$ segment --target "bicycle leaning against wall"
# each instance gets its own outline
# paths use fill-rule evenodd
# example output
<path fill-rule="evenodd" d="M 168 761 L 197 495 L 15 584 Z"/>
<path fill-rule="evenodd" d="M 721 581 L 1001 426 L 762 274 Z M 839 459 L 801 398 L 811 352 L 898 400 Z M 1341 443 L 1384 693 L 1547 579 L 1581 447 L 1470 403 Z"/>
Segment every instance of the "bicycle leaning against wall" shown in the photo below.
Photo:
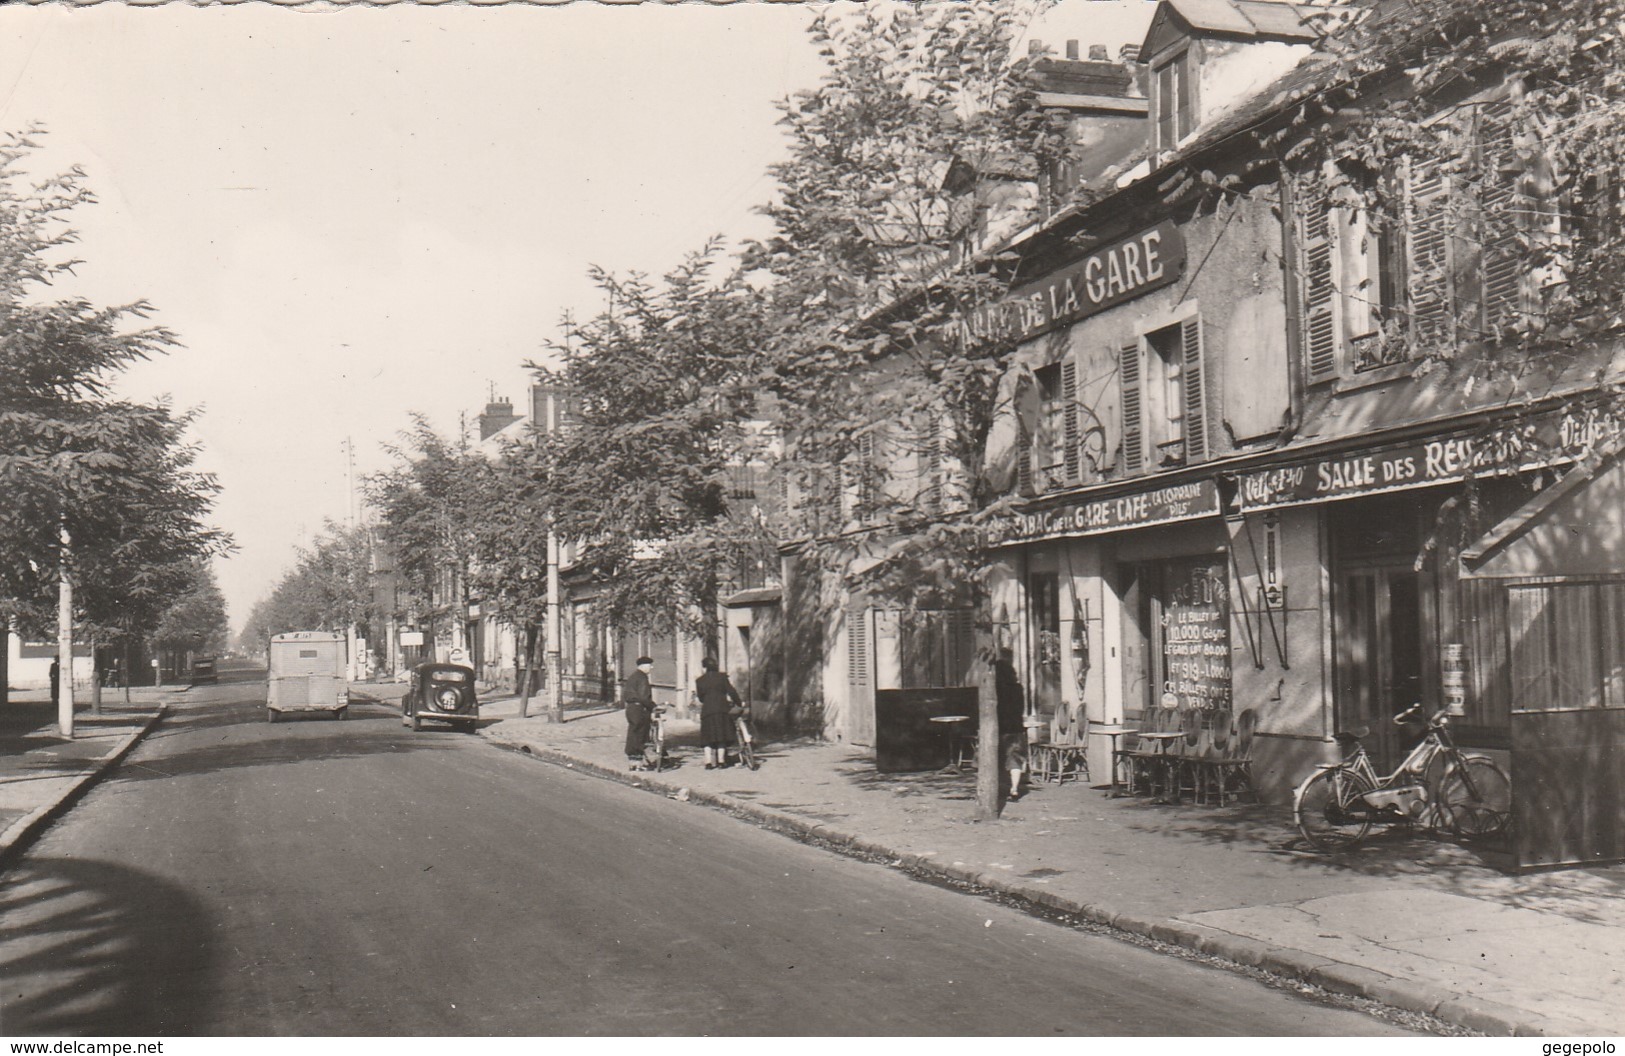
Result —
<path fill-rule="evenodd" d="M 1505 831 L 1511 820 L 1510 779 L 1488 756 L 1462 753 L 1450 736 L 1448 713 L 1442 709 L 1427 720 L 1427 733 L 1391 775 L 1378 775 L 1360 739 L 1370 731 L 1364 728 L 1334 735 L 1345 756 L 1342 762 L 1318 767 L 1294 792 L 1294 818 L 1301 833 L 1311 845 L 1326 852 L 1355 846 L 1366 836 L 1372 824 L 1423 823 L 1446 828 L 1459 838 L 1473 840 L 1496 837 Z M 1393 719 L 1398 726 L 1417 718 L 1423 708 L 1419 702 Z"/>

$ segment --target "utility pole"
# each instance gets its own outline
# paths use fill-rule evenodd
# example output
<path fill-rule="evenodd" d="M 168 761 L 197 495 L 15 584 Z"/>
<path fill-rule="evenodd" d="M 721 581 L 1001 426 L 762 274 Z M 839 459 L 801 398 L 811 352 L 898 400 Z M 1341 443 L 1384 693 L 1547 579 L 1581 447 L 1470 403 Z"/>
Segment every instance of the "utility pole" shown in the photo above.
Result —
<path fill-rule="evenodd" d="M 347 494 L 346 522 L 349 533 L 353 540 L 356 525 L 355 461 L 353 437 L 346 436 L 343 443 L 346 456 Z M 347 679 L 351 682 L 359 681 L 362 673 L 357 650 L 357 634 L 355 621 L 351 618 L 346 625 Z"/>
<path fill-rule="evenodd" d="M 564 720 L 564 705 L 562 687 L 562 668 L 561 637 L 562 633 L 560 563 L 560 546 L 550 513 L 548 517 L 547 542 L 546 672 L 548 710 L 550 721 L 561 724 Z"/>
<path fill-rule="evenodd" d="M 71 740 L 74 735 L 74 706 L 72 682 L 73 606 L 73 590 L 69 572 L 70 562 L 71 536 L 65 524 L 59 528 L 59 574 L 57 703 L 59 730 L 62 736 Z"/>

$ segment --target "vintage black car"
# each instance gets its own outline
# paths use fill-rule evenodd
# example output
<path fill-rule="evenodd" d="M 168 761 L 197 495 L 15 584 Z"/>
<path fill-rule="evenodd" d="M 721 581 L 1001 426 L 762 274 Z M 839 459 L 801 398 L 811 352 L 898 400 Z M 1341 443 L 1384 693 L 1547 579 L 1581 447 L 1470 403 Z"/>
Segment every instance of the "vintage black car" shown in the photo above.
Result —
<path fill-rule="evenodd" d="M 402 700 L 402 723 L 415 731 L 421 730 L 424 721 L 433 720 L 462 726 L 472 732 L 479 717 L 479 707 L 476 695 L 474 671 L 468 667 L 450 663 L 426 662 L 413 669 L 408 690 Z"/>

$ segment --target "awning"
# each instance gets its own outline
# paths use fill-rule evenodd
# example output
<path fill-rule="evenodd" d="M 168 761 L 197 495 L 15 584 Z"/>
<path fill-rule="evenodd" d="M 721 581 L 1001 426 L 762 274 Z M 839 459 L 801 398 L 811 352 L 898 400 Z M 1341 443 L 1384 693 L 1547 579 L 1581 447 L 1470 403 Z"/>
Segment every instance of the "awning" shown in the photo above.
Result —
<path fill-rule="evenodd" d="M 1561 480 L 1540 492 L 1462 553 L 1463 576 L 1470 578 L 1580 577 L 1625 574 L 1625 526 L 1620 515 L 1625 506 L 1625 465 L 1618 440 L 1607 448 L 1579 462 Z"/>
<path fill-rule="evenodd" d="M 776 603 L 781 599 L 782 591 L 780 587 L 764 587 L 741 590 L 733 593 L 721 599 L 721 603 L 724 607 L 733 608 L 738 608 L 770 603 Z"/>

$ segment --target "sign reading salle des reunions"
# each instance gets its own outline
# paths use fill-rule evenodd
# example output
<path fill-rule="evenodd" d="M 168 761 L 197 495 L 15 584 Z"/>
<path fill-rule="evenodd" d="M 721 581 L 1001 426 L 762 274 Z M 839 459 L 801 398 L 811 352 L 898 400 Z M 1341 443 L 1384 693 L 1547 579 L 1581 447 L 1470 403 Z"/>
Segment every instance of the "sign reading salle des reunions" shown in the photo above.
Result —
<path fill-rule="evenodd" d="M 1174 282 L 1184 273 L 1186 249 L 1178 225 L 1166 220 L 1151 229 L 1096 249 L 1079 261 L 1017 291 L 997 303 L 973 311 L 962 320 L 960 337 L 967 347 L 998 338 L 1024 340 L 1058 326 L 1079 320 Z"/>

